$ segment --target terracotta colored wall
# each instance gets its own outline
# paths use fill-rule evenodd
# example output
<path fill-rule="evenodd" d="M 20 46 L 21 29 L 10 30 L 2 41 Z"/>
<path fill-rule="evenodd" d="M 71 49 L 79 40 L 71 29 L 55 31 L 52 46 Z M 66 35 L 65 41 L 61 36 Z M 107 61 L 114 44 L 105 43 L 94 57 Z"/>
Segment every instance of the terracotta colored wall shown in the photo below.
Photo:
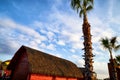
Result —
<path fill-rule="evenodd" d="M 52 80 L 52 77 L 50 76 L 44 76 L 33 74 L 32 74 L 30 78 L 30 80 Z"/>
<path fill-rule="evenodd" d="M 28 73 L 29 69 L 28 71 L 29 67 L 28 69 L 27 55 L 26 54 L 22 54 L 20 59 L 19 60 L 18 64 L 16 66 L 14 71 L 13 72 L 12 80 L 27 80 Z"/>
<path fill-rule="evenodd" d="M 46 76 L 42 75 L 32 74 L 30 78 L 30 80 L 78 80 L 75 78 L 71 78 L 59 77 Z"/>
<path fill-rule="evenodd" d="M 75 78 L 68 78 L 56 77 L 56 79 L 54 80 L 78 80 Z"/>

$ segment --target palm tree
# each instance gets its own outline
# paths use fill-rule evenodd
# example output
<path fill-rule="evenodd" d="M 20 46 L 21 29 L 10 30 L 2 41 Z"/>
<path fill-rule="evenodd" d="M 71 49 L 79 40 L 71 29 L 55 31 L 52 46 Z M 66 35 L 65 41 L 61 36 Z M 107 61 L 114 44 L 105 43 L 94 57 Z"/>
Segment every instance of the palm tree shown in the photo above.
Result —
<path fill-rule="evenodd" d="M 93 0 L 71 0 L 71 5 L 73 9 L 77 11 L 78 14 L 79 12 L 79 16 L 82 17 L 83 15 L 83 23 L 82 28 L 84 39 L 84 44 L 83 42 L 84 46 L 84 51 L 85 51 L 84 55 L 85 59 L 84 57 L 85 61 L 85 79 L 88 80 L 93 80 L 94 76 L 93 67 L 93 57 L 94 55 L 92 53 L 92 46 L 91 37 L 90 24 L 88 22 L 87 16 L 87 12 L 93 9 Z"/>
<path fill-rule="evenodd" d="M 103 38 L 99 41 L 101 41 L 101 44 L 104 48 L 108 50 L 110 54 L 110 61 L 112 68 L 113 72 L 111 77 L 112 79 L 110 80 L 117 80 L 116 66 L 116 63 L 114 59 L 113 60 L 112 52 L 113 50 L 118 51 L 116 50 L 120 49 L 120 45 L 115 44 L 117 43 L 117 37 L 112 37 L 111 39 L 105 38 Z"/>
<path fill-rule="evenodd" d="M 103 38 L 99 41 L 101 41 L 101 45 L 105 48 L 103 49 L 107 49 L 109 51 L 110 55 L 110 59 L 113 59 L 112 52 L 113 50 L 118 51 L 116 50 L 120 49 L 120 45 L 115 44 L 117 43 L 117 37 L 113 37 L 110 39 L 109 40 L 106 36 L 106 38 Z"/>

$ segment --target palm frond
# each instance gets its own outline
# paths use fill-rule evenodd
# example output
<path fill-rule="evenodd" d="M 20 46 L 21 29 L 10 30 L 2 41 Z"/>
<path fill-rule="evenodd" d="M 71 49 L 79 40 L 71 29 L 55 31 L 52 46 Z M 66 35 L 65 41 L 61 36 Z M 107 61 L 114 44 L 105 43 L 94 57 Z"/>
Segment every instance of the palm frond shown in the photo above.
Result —
<path fill-rule="evenodd" d="M 79 15 L 81 18 L 84 11 L 82 9 L 79 14 Z"/>
<path fill-rule="evenodd" d="M 74 10 L 75 6 L 75 0 L 71 0 L 71 6 Z"/>
<path fill-rule="evenodd" d="M 83 6 L 86 7 L 87 5 L 87 0 L 84 0 L 83 2 Z"/>
<path fill-rule="evenodd" d="M 115 43 L 117 42 L 117 37 L 112 37 L 110 40 L 111 46 L 114 47 L 115 47 Z"/>
<path fill-rule="evenodd" d="M 99 41 L 101 41 L 101 45 L 106 49 L 109 49 L 110 48 L 109 44 L 110 46 L 108 38 L 103 38 Z"/>
<path fill-rule="evenodd" d="M 93 0 L 87 0 L 87 4 L 86 7 L 91 6 L 93 7 L 94 3 L 93 5 Z"/>
<path fill-rule="evenodd" d="M 89 2 L 93 5 L 94 0 L 86 0 Z"/>
<path fill-rule="evenodd" d="M 85 12 L 86 14 L 86 11 L 91 11 L 89 10 L 93 9 L 92 3 L 93 5 L 93 0 L 71 0 L 71 6 L 74 10 L 78 11 L 76 12 L 79 13 L 80 18 L 81 17 L 83 13 L 83 16 Z"/>
<path fill-rule="evenodd" d="M 118 46 L 115 46 L 114 50 L 117 51 L 120 49 L 120 45 L 116 45 Z"/>
<path fill-rule="evenodd" d="M 90 12 L 89 11 L 93 9 L 93 5 L 92 7 L 91 5 L 87 7 L 86 10 L 86 11 Z"/>
<path fill-rule="evenodd" d="M 71 0 L 71 6 L 73 9 L 78 11 L 79 8 L 81 8 L 80 1 L 81 0 Z"/>

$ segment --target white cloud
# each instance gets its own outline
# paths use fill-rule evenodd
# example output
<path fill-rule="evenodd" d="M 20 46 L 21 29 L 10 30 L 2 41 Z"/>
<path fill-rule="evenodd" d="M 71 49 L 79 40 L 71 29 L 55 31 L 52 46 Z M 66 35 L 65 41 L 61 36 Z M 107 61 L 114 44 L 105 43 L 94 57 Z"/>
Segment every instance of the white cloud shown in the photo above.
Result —
<path fill-rule="evenodd" d="M 112 29 L 112 28 L 109 27 L 109 23 L 106 22 L 105 24 L 101 19 L 97 18 L 99 17 L 94 16 L 94 20 L 93 18 L 90 19 L 91 23 L 91 30 L 93 37 L 92 39 L 93 43 L 99 42 L 99 40 L 103 37 L 112 37 L 110 36 L 114 35 L 114 33 Z M 104 24 L 103 25 L 103 23 L 104 23 Z M 104 29 L 105 29 L 105 30 L 104 31 Z"/>
<path fill-rule="evenodd" d="M 83 67 L 84 67 L 84 63 L 85 64 L 83 59 L 79 59 L 76 64 L 78 65 L 76 66 Z"/>
<path fill-rule="evenodd" d="M 52 55 L 62 58 L 62 54 L 60 54 L 54 53 L 56 54 L 51 53 Z"/>
<path fill-rule="evenodd" d="M 73 43 L 73 49 L 78 49 L 82 50 L 84 48 L 83 43 L 84 42 L 75 42 L 77 43 Z"/>
<path fill-rule="evenodd" d="M 2 27 L 6 27 L 16 29 L 20 31 L 25 34 L 29 35 L 30 36 L 34 36 L 35 38 L 39 38 L 41 40 L 45 40 L 46 38 L 45 37 L 41 35 L 33 29 L 27 26 L 26 26 L 19 24 L 8 18 L 4 18 L 6 19 L 0 19 L 0 24 Z"/>
<path fill-rule="evenodd" d="M 79 59 L 78 55 L 73 55 L 70 57 L 77 59 Z"/>
<path fill-rule="evenodd" d="M 20 41 L 29 41 L 29 38 L 22 34 L 18 36 Z"/>
<path fill-rule="evenodd" d="M 119 41 L 120 41 L 120 37 L 117 37 L 117 41 Z M 119 42 L 119 43 L 120 43 L 120 42 Z"/>
<path fill-rule="evenodd" d="M 23 35 L 29 36 L 27 38 L 32 37 L 33 39 L 34 40 L 37 41 L 37 43 L 41 43 L 41 41 L 44 41 L 47 40 L 46 37 L 39 34 L 37 31 L 35 31 L 35 30 L 27 26 L 24 26 L 24 25 L 19 24 L 8 18 L 5 18 L 5 19 L 0 19 L 0 24 L 2 27 L 7 27 L 11 29 L 11 32 L 12 30 L 18 30 L 19 32 L 22 33 Z M 21 34 L 20 35 L 21 35 Z M 21 37 L 21 36 L 20 37 Z"/>
<path fill-rule="evenodd" d="M 107 64 L 106 62 L 95 62 L 94 65 L 94 69 L 96 72 L 97 73 L 97 77 L 103 79 L 109 77 L 108 73 L 108 69 Z"/>
<path fill-rule="evenodd" d="M 38 28 L 39 26 L 41 28 L 43 25 L 43 23 L 39 21 L 34 21 L 34 23 L 32 25 Z"/>
<path fill-rule="evenodd" d="M 42 41 L 46 40 L 46 37 L 39 34 L 39 33 L 32 29 L 25 26 L 19 25 L 17 26 L 19 30 L 23 33 L 27 34 L 29 36 L 33 36 L 31 37 L 36 38 Z"/>
<path fill-rule="evenodd" d="M 75 53 L 75 49 L 70 49 L 70 52 Z"/>
<path fill-rule="evenodd" d="M 13 21 L 8 18 L 0 18 L 0 23 L 1 27 L 8 27 L 15 28 L 16 26 L 16 25 Z"/>
<path fill-rule="evenodd" d="M 53 40 L 54 34 L 54 33 L 49 31 L 48 33 L 47 31 L 47 36 L 49 40 Z"/>
<path fill-rule="evenodd" d="M 84 41 L 81 41 L 80 37 L 81 39 L 81 34 L 74 32 L 76 33 L 74 33 L 67 31 L 63 30 L 63 32 L 61 33 L 64 37 L 66 41 L 64 42 L 71 44 L 72 46 L 72 48 L 77 49 L 82 49 L 83 48 L 83 44 L 82 46 L 83 42 Z"/>
<path fill-rule="evenodd" d="M 83 58 L 78 55 L 73 55 L 69 58 L 71 59 L 75 62 L 78 67 L 84 67 L 84 60 L 82 59 Z"/>
<path fill-rule="evenodd" d="M 40 45 L 40 49 L 41 48 L 45 50 L 49 49 L 50 50 L 55 51 L 56 50 L 55 45 L 51 44 L 47 45 L 45 43 L 41 43 Z"/>
<path fill-rule="evenodd" d="M 30 41 L 29 44 L 32 48 L 39 49 L 38 44 L 34 41 Z"/>
<path fill-rule="evenodd" d="M 41 33 L 46 34 L 48 32 L 46 30 L 42 29 L 40 31 Z"/>
<path fill-rule="evenodd" d="M 45 47 L 46 49 L 46 46 L 43 42 L 42 44 L 41 42 L 40 47 L 44 49 Z"/>
<path fill-rule="evenodd" d="M 7 39 L 7 41 L 5 41 L 7 46 L 8 45 L 8 47 L 9 47 L 13 49 L 13 52 L 16 51 L 20 47 L 20 43 L 17 40 L 11 39 L 9 38 Z M 11 54 L 11 53 L 6 53 L 6 54 Z M 13 54 L 13 53 L 12 53 Z"/>
<path fill-rule="evenodd" d="M 49 44 L 46 48 L 54 51 L 55 49 L 55 45 L 51 44 Z"/>
<path fill-rule="evenodd" d="M 53 16 L 57 16 L 53 18 L 54 19 L 52 20 L 57 19 L 57 21 L 60 21 L 58 22 L 64 24 L 62 25 L 66 27 L 62 28 L 68 30 L 71 32 L 77 32 L 81 33 L 82 29 L 81 31 L 82 27 L 82 19 L 81 19 L 77 16 L 78 17 L 68 14 L 67 12 L 65 13 L 66 12 L 61 12 L 57 10 L 56 11 L 55 9 L 54 14 L 49 15 L 51 16 L 51 20 Z"/>
<path fill-rule="evenodd" d="M 65 45 L 65 42 L 62 40 L 60 40 L 56 43 L 63 46 Z"/>

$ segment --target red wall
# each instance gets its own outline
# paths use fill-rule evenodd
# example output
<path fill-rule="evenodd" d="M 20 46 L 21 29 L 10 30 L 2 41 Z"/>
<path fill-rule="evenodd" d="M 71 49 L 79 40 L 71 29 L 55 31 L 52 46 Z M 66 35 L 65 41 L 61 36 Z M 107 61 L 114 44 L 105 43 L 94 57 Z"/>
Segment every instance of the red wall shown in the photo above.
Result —
<path fill-rule="evenodd" d="M 44 76 L 33 74 L 30 76 L 30 80 L 52 80 L 52 77 L 50 76 Z"/>
<path fill-rule="evenodd" d="M 31 74 L 30 79 L 31 80 L 79 80 L 76 78 L 70 78 L 62 77 L 58 77 L 48 76 L 35 74 Z M 81 78 L 80 80 L 82 80 Z"/>
<path fill-rule="evenodd" d="M 28 61 L 27 56 L 25 53 L 22 53 L 20 57 L 19 61 L 18 61 L 14 71 L 13 72 L 12 80 L 27 80 L 28 76 L 27 78 L 29 69 L 28 67 L 28 63 L 27 59 Z"/>

